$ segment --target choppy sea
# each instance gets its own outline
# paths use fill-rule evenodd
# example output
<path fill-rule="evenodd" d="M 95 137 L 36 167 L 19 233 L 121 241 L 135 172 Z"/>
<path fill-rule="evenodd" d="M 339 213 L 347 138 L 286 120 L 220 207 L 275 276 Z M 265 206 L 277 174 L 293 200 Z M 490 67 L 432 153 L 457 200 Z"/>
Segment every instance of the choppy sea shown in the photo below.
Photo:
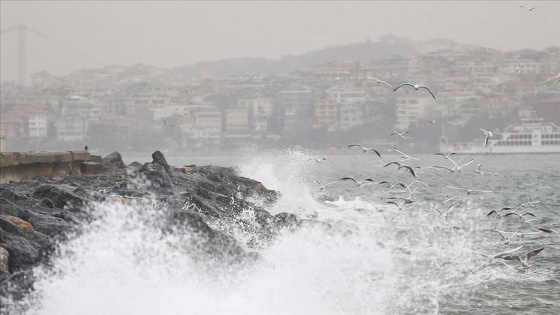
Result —
<path fill-rule="evenodd" d="M 272 213 L 289 212 L 304 218 L 330 223 L 333 228 L 326 229 L 313 226 L 282 234 L 275 242 L 259 250 L 264 262 L 240 272 L 197 268 L 191 253 L 179 250 L 180 237 L 164 236 L 153 222 L 162 214 L 146 205 L 136 206 L 107 203 L 97 204 L 95 210 L 102 214 L 83 234 L 61 245 L 58 256 L 53 260 L 54 269 L 36 268 L 36 292 L 22 303 L 30 307 L 29 314 L 226 314 L 230 315 L 299 314 L 560 314 L 560 233 L 560 194 L 560 155 L 512 155 L 450 156 L 461 165 L 475 158 L 458 173 L 432 166 L 454 166 L 450 160 L 434 155 L 420 155 L 405 161 L 398 155 L 381 155 L 349 149 L 348 154 L 323 156 L 307 150 L 290 150 L 252 156 L 168 158 L 168 163 L 177 166 L 192 164 L 236 167 L 240 175 L 261 181 L 266 187 L 283 193 L 281 199 L 267 211 Z M 216 225 L 243 243 L 252 237 L 246 230 Z M 504 260 L 542 248 L 541 252 L 529 258 L 530 268 L 524 268 L 518 260 Z M 340 177 L 371 178 L 370 185 L 361 186 Z M 383 166 L 395 160 L 414 168 L 416 179 L 407 168 L 397 169 L 397 165 Z M 130 163 L 135 158 L 125 156 L 125 162 Z M 484 174 L 475 172 L 479 163 Z M 414 202 L 402 206 L 406 198 Z M 511 251 L 495 258 L 491 256 Z M 314 159 L 325 157 L 320 163 Z"/>

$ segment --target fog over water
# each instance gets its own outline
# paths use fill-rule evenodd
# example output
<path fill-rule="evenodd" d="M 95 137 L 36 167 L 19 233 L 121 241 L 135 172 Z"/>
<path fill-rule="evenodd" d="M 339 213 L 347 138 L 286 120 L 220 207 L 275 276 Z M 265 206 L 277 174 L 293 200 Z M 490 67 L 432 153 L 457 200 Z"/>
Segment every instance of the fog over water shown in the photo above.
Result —
<path fill-rule="evenodd" d="M 558 31 L 554 29 L 560 14 L 560 1 L 498 1 L 492 2 L 390 1 L 310 1 L 306 2 L 246 1 L 219 2 L 79 1 L 0 1 L 0 27 L 3 31 L 22 23 L 45 36 L 26 31 L 28 74 L 44 70 L 55 75 L 62 75 L 72 71 L 85 68 L 142 63 L 162 67 L 173 67 L 208 61 L 237 57 L 253 57 L 276 58 L 291 54 L 301 54 L 330 46 L 361 42 L 369 39 L 375 42 L 380 36 L 391 34 L 413 40 L 451 39 L 461 43 L 503 50 L 540 49 L 558 45 Z M 1 81 L 18 80 L 18 37 L 16 31 L 6 31 L 1 36 Z M 537 7 L 531 11 L 526 8 Z"/>

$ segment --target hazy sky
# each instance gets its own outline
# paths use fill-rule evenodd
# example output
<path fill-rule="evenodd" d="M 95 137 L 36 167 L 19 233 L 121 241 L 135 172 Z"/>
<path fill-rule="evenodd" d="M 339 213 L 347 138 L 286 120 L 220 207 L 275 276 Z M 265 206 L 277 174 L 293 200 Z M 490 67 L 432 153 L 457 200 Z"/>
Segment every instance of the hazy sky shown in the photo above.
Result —
<path fill-rule="evenodd" d="M 0 28 L 4 30 L 22 23 L 46 35 L 49 39 L 27 32 L 27 55 L 28 73 L 44 70 L 57 76 L 74 70 L 115 64 L 126 65 L 141 63 L 164 67 L 171 67 L 234 57 L 257 57 L 276 58 L 290 54 L 300 54 L 330 46 L 361 42 L 368 38 L 375 42 L 380 36 L 390 34 L 414 40 L 446 38 L 462 43 L 504 50 L 528 48 L 541 50 L 553 46 L 560 46 L 560 1 L 355 1 L 236 1 L 202 1 L 198 2 L 182 1 L 14 1 L 0 0 Z M 1 80 L 18 80 L 18 32 L 11 31 L 1 34 Z M 531 12 L 519 6 L 538 7 Z"/>

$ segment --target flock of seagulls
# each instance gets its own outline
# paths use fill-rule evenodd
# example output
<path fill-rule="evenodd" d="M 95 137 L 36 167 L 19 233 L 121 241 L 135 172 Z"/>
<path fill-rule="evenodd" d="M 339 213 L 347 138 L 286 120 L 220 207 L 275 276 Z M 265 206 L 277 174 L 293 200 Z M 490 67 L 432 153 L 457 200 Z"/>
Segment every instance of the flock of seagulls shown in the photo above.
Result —
<path fill-rule="evenodd" d="M 319 185 L 319 190 L 323 191 L 336 183 L 351 182 L 353 187 L 360 188 L 366 186 L 380 185 L 384 192 L 390 192 L 390 196 L 381 197 L 381 201 L 387 206 L 381 206 L 365 199 L 375 207 L 377 211 L 382 212 L 387 224 L 392 224 L 396 217 L 405 214 L 416 200 L 416 196 L 420 187 L 432 191 L 436 189 L 422 181 L 423 176 L 429 175 L 442 177 L 443 175 L 430 173 L 429 170 L 446 170 L 459 176 L 465 173 L 468 166 L 474 163 L 475 158 L 469 158 L 467 162 L 462 161 L 466 158 L 455 159 L 456 154 L 452 152 L 447 154 L 435 153 L 451 165 L 438 165 L 439 163 L 430 163 L 435 165 L 421 166 L 417 165 L 421 158 L 412 156 L 396 148 L 386 150 L 393 153 L 391 160 L 377 148 L 369 147 L 359 144 L 349 144 L 347 148 L 360 148 L 363 153 L 373 152 L 383 162 L 378 167 L 382 168 L 396 167 L 397 175 L 411 178 L 411 182 L 404 180 L 396 182 L 391 182 L 385 179 L 376 181 L 373 173 L 363 178 L 344 176 L 324 184 L 314 177 L 314 181 Z M 515 206 L 511 206 L 494 209 L 483 215 L 488 220 L 504 220 L 511 224 L 520 224 L 521 227 L 513 231 L 506 231 L 495 228 L 491 230 L 499 234 L 501 246 L 522 243 L 518 247 L 495 254 L 477 253 L 490 259 L 470 272 L 474 273 L 486 266 L 502 264 L 513 270 L 517 270 L 510 262 L 516 262 L 522 271 L 527 272 L 531 268 L 530 261 L 545 248 L 541 246 L 520 253 L 521 249 L 525 248 L 525 240 L 529 235 L 548 234 L 560 236 L 560 233 L 547 226 L 535 226 L 534 222 L 539 219 L 538 212 L 523 210 L 529 208 L 535 208 L 542 202 L 527 197 L 527 201 Z M 451 218 L 462 209 L 464 203 L 481 194 L 494 194 L 498 192 L 472 187 L 460 187 L 447 185 L 444 187 L 452 191 L 462 192 L 443 201 L 442 206 L 431 207 L 436 216 L 435 224 L 440 224 L 443 229 L 456 230 L 461 228 L 454 226 Z M 476 163 L 476 169 L 470 171 L 481 176 L 491 175 L 498 176 L 498 172 L 483 171 L 483 163 Z M 480 129 L 487 139 L 493 135 L 490 131 Z M 327 159 L 323 157 L 318 159 L 309 159 L 323 162 Z M 401 137 L 409 132 L 395 133 Z M 388 212 L 393 212 L 394 216 L 385 216 Z"/>

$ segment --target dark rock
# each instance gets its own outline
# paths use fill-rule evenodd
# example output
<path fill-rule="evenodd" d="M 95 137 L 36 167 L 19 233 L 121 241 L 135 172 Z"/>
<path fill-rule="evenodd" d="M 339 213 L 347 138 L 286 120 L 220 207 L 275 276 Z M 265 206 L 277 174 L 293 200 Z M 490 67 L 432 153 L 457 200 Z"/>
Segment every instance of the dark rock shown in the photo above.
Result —
<path fill-rule="evenodd" d="M 119 153 L 115 151 L 102 159 L 103 167 L 107 170 L 112 171 L 120 169 L 125 169 L 126 167 L 125 163 L 124 163 L 120 154 L 121 153 Z"/>
<path fill-rule="evenodd" d="M 161 165 L 165 170 L 167 174 L 171 177 L 172 175 L 171 173 L 169 164 L 167 162 L 165 157 L 161 151 L 155 151 L 152 155 L 152 159 L 153 159 L 152 163 L 157 163 Z"/>
<path fill-rule="evenodd" d="M 66 191 L 58 187 L 51 185 L 44 185 L 37 188 L 33 193 L 33 197 L 39 199 L 44 198 L 48 198 L 53 202 L 54 206 L 60 209 L 64 208 L 66 206 L 76 207 L 80 207 L 84 205 L 84 200 L 76 195 Z"/>
<path fill-rule="evenodd" d="M 152 154 L 153 161 L 142 165 L 136 161 L 126 168 L 119 153 L 115 152 L 103 159 L 104 172 L 95 174 L 82 173 L 83 176 L 66 176 L 54 179 L 49 179 L 38 176 L 7 184 L 0 184 L 0 244 L 9 254 L 9 273 L 0 270 L 0 301 L 8 296 L 16 300 L 22 298 L 33 285 L 31 268 L 40 263 L 49 263 L 50 254 L 56 249 L 57 243 L 80 233 L 82 227 L 92 220 L 96 214 L 86 209 L 90 201 L 114 200 L 127 203 L 137 198 L 153 197 L 156 204 L 168 210 L 162 222 L 158 222 L 165 233 L 178 233 L 185 236 L 186 249 L 193 252 L 193 257 L 199 261 L 202 268 L 212 268 L 211 264 L 222 263 L 231 265 L 253 263 L 261 259 L 257 252 L 248 253 L 226 230 L 213 229 L 208 223 L 218 221 L 222 224 L 233 224 L 253 235 L 249 248 L 263 248 L 283 229 L 296 229 L 301 222 L 294 214 L 280 214 L 273 216 L 261 207 L 256 205 L 252 198 L 258 198 L 266 204 L 273 204 L 279 196 L 277 192 L 267 189 L 261 182 L 238 176 L 235 168 L 191 165 L 183 168 L 173 168 L 169 166 L 164 156 L 159 150 Z M 249 220 L 244 214 L 251 213 Z"/>

